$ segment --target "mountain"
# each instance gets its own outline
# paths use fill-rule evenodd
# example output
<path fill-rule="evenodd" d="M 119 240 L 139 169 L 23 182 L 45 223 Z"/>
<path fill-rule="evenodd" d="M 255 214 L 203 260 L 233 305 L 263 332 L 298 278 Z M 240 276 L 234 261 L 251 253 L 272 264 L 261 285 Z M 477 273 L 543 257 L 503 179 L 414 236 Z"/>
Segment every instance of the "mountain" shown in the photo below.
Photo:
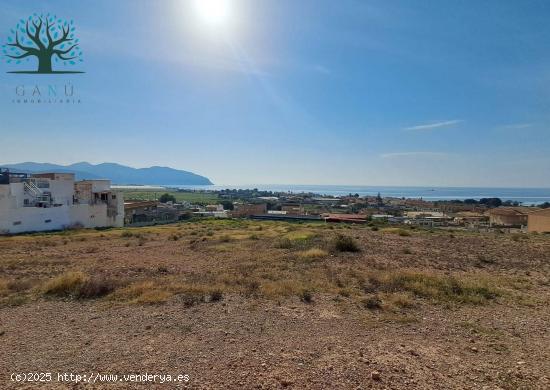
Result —
<path fill-rule="evenodd" d="M 125 185 L 133 184 L 138 185 L 209 185 L 213 184 L 208 178 L 186 171 L 165 167 L 154 166 L 149 168 L 133 168 L 114 163 L 104 163 L 95 165 L 85 162 L 76 163 L 66 166 L 46 163 L 26 162 L 22 163 L 1 165 L 3 167 L 26 173 L 51 172 L 64 172 L 75 173 L 77 180 L 92 179 L 110 179 L 114 184 Z"/>

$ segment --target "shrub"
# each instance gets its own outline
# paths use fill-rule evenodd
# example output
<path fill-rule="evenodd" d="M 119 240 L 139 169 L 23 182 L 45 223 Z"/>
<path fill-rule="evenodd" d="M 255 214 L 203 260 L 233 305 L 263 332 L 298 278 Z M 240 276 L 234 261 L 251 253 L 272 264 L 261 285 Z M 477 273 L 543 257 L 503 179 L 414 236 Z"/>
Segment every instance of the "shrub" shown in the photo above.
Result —
<path fill-rule="evenodd" d="M 374 297 L 368 297 L 362 300 L 362 303 L 364 307 L 370 310 L 381 309 L 382 307 L 382 303 L 381 299 L 377 296 L 372 296 Z"/>
<path fill-rule="evenodd" d="M 372 226 L 371 230 L 373 231 L 377 231 L 380 229 L 376 226 Z"/>
<path fill-rule="evenodd" d="M 204 301 L 204 297 L 200 294 L 192 293 L 186 293 L 181 295 L 178 299 L 181 300 L 185 307 L 191 307 L 203 302 Z"/>
<path fill-rule="evenodd" d="M 338 235 L 334 240 L 333 245 L 336 250 L 340 252 L 359 252 L 360 250 L 359 246 L 358 245 L 355 240 L 351 237 L 342 235 Z"/>
<path fill-rule="evenodd" d="M 302 302 L 308 303 L 312 303 L 313 301 L 313 295 L 311 291 L 307 290 L 303 290 L 300 294 L 300 298 Z"/>
<path fill-rule="evenodd" d="M 346 297 L 350 297 L 351 295 L 351 290 L 348 288 L 341 288 L 338 290 L 338 294 L 341 296 Z"/>
<path fill-rule="evenodd" d="M 80 299 L 93 299 L 102 297 L 107 295 L 113 292 L 117 288 L 116 283 L 112 280 L 104 278 L 92 278 L 85 281 L 79 288 L 75 296 Z"/>
<path fill-rule="evenodd" d="M 213 302 L 217 302 L 222 300 L 223 298 L 223 293 L 222 291 L 217 289 L 218 290 L 212 290 L 214 291 L 210 292 L 210 301 Z"/>
<path fill-rule="evenodd" d="M 412 234 L 408 231 L 403 229 L 398 229 L 397 233 L 398 233 L 399 236 L 406 237 L 411 235 Z"/>

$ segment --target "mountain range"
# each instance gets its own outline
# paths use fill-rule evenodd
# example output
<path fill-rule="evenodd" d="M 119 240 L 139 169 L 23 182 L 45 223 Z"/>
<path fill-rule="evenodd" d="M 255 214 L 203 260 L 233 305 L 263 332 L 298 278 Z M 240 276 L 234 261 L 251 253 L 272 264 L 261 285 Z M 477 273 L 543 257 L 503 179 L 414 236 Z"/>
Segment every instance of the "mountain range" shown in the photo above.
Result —
<path fill-rule="evenodd" d="M 64 166 L 55 164 L 30 162 L 23 163 L 0 165 L 1 167 L 24 173 L 57 172 L 70 173 L 74 173 L 77 180 L 94 179 L 110 179 L 113 184 L 124 185 L 209 185 L 213 184 L 209 179 L 191 172 L 165 167 L 154 166 L 147 168 L 134 168 L 114 163 L 105 163 L 94 165 L 86 162 L 82 162 Z"/>

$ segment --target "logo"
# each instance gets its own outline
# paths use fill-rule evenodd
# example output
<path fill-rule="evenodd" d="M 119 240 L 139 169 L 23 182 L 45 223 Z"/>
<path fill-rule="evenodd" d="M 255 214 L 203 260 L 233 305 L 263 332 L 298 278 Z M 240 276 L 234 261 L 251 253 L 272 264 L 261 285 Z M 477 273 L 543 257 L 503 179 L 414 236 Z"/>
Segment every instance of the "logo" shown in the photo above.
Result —
<path fill-rule="evenodd" d="M 44 15 L 35 13 L 26 19 L 21 19 L 13 29 L 7 39 L 7 43 L 2 46 L 3 57 L 7 63 L 26 68 L 26 70 L 14 70 L 7 73 L 32 74 L 58 74 L 85 73 L 77 70 L 71 70 L 71 68 L 83 62 L 83 55 L 79 41 L 75 36 L 75 28 L 73 19 L 69 21 L 50 14 Z M 33 70 L 33 61 L 29 61 L 34 57 L 36 59 Z"/>

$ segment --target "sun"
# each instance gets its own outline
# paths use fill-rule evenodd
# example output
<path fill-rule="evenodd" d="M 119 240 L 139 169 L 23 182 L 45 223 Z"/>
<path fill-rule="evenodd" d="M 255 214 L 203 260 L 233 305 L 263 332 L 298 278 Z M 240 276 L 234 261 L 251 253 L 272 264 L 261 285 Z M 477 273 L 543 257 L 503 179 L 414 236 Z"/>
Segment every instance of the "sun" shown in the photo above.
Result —
<path fill-rule="evenodd" d="M 194 0 L 194 7 L 197 15 L 201 22 L 212 27 L 218 28 L 227 24 L 230 18 L 230 0 Z"/>

